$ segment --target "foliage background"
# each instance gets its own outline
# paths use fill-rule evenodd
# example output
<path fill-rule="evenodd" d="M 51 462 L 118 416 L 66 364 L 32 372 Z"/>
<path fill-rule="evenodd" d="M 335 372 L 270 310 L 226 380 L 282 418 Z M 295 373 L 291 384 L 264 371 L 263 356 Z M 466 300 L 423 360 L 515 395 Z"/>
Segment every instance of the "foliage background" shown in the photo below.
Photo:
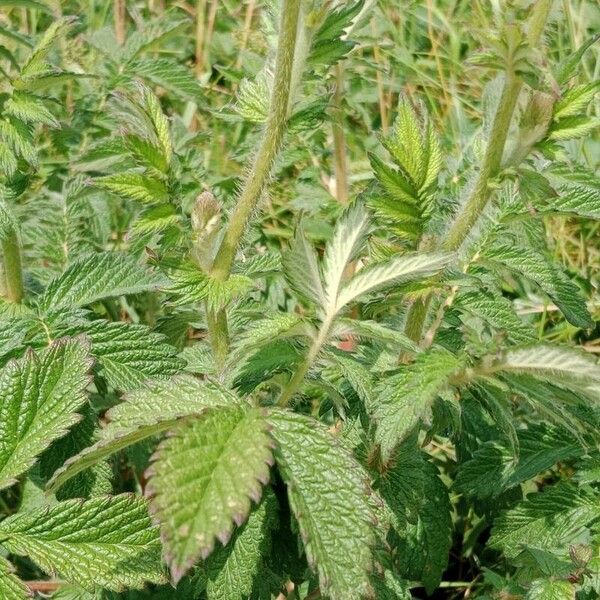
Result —
<path fill-rule="evenodd" d="M 49 114 L 40 113 L 33 138 L 20 149 L 25 162 L 14 168 L 0 152 L 2 168 L 17 173 L 10 181 L 15 216 L 21 224 L 23 256 L 29 274 L 25 289 L 34 296 L 78 258 L 103 250 L 123 251 L 152 261 L 159 245 L 162 259 L 174 259 L 181 240 L 176 210 L 152 204 L 156 190 L 139 199 L 142 207 L 112 192 L 110 175 L 129 169 L 135 137 L 148 129 L 148 119 L 136 108 L 147 87 L 155 92 L 169 121 L 176 160 L 167 166 L 151 161 L 147 168 L 169 172 L 164 196 L 175 197 L 184 214 L 189 215 L 199 194 L 209 189 L 222 204 L 225 215 L 233 205 L 250 156 L 257 146 L 266 110 L 260 72 L 275 43 L 275 19 L 268 1 L 199 0 L 196 6 L 182 0 L 50 2 L 0 0 L 0 41 L 10 54 L 0 53 L 2 68 L 12 75 L 28 54 L 31 44 L 65 15 L 79 15 L 49 53 L 54 80 L 39 89 Z M 390 133 L 401 96 L 417 106 L 422 101 L 440 138 L 447 169 L 441 186 L 449 197 L 465 183 L 465 165 L 481 156 L 480 124 L 489 102 L 488 78 L 469 59 L 483 46 L 485 34 L 499 27 L 508 10 L 521 11 L 529 2 L 427 0 L 399 2 L 382 0 L 368 4 L 366 17 L 351 35 L 357 43 L 330 71 L 316 69 L 300 86 L 298 127 L 292 127 L 273 170 L 268 192 L 245 239 L 252 256 L 277 253 L 288 248 L 301 214 L 305 234 L 320 250 L 330 237 L 347 201 L 368 190 L 374 174 L 368 154 L 380 154 L 380 135 Z M 426 440 L 425 449 L 453 491 L 454 531 L 449 564 L 439 585 L 412 588 L 413 596 L 519 596 L 523 591 L 513 577 L 515 568 L 484 545 L 490 529 L 475 508 L 463 506 L 469 483 L 456 478 L 457 449 L 443 435 Z M 205 315 L 189 307 L 194 301 L 182 279 L 178 304 L 154 294 L 108 300 L 95 307 L 98 315 L 117 322 L 148 324 L 199 372 L 211 371 L 211 361 L 201 352 L 191 352 L 192 342 L 206 339 Z M 554 257 L 586 293 L 593 320 L 599 319 L 600 222 L 570 215 L 545 218 L 545 236 Z M 600 353 L 600 330 L 575 326 L 526 279 L 507 275 L 501 286 L 521 317 L 534 328 L 540 341 L 577 344 L 594 357 Z M 600 9 L 594 0 L 556 0 L 545 33 L 547 63 L 559 63 L 600 30 Z M 146 485 L 142 474 L 152 448 L 138 445 L 114 465 L 113 492 L 138 492 Z M 136 383 L 130 370 L 110 369 L 106 360 L 104 375 L 95 380 L 92 404 L 99 416 Z M 597 131 L 562 144 L 560 158 L 596 173 L 600 162 L 600 140 Z M 251 293 L 270 310 L 298 310 L 283 277 L 273 277 Z M 38 489 L 24 484 L 1 492 L 6 515 L 41 502 Z M 574 450 L 565 461 L 534 475 L 522 485 L 527 492 L 572 476 Z M 138 368 L 143 375 L 166 374 L 178 371 L 178 357 L 166 351 Z M 597 43 L 585 54 L 578 83 L 598 81 L 600 49 Z M 17 563 L 21 578 L 35 583 L 45 575 L 28 560 Z M 57 315 L 52 336 L 77 333 L 72 313 L 66 323 Z M 170 587 L 155 591 L 123 593 L 120 597 L 175 597 Z M 371 252 L 386 255 L 385 228 L 381 227 Z M 55 598 L 88 597 L 66 587 L 53 594 Z M 382 307 L 365 305 L 363 314 L 377 317 Z M 593 100 L 587 114 L 600 116 L 600 102 Z M 41 581 L 39 593 L 56 592 Z M 19 352 L 8 345 L 4 359 Z M 239 290 L 226 293 L 246 293 L 241 276 Z M 47 466 L 48 475 L 61 464 Z M 306 587 L 296 593 L 311 596 Z M 570 566 L 575 572 L 579 557 Z"/>

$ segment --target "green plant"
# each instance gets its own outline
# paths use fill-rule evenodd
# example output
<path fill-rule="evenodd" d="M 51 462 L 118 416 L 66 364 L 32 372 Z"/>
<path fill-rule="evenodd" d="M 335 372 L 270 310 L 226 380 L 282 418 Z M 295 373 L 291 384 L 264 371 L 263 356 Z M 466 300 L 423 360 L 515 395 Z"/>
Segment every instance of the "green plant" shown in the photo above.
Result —
<path fill-rule="evenodd" d="M 368 24 L 373 4 L 283 0 L 263 13 L 265 65 L 245 80 L 235 73 L 244 64 L 247 38 L 238 56 L 228 46 L 231 6 L 220 26 L 198 1 L 195 40 L 190 36 L 192 19 L 158 7 L 113 5 L 115 29 L 94 27 L 94 10 L 85 24 L 66 17 L 47 25 L 37 45 L 25 33 L 0 29 L 16 46 L 0 53 L 6 81 L 0 99 L 2 294 L 0 326 L 0 596 L 9 600 L 51 592 L 53 598 L 314 599 L 406 598 L 455 590 L 479 597 L 593 598 L 600 594 L 598 442 L 600 365 L 579 346 L 593 339 L 598 313 L 596 281 L 569 273 L 553 255 L 547 230 L 564 214 L 589 222 L 600 217 L 600 186 L 592 167 L 574 162 L 569 140 L 590 140 L 598 124 L 594 102 L 599 83 L 584 76 L 594 37 L 555 61 L 543 35 L 553 2 L 540 0 L 525 8 L 508 2 L 496 15 L 497 32 L 481 36 L 484 50 L 470 54 L 470 67 L 492 76 L 484 92 L 482 125 L 469 141 L 442 138 L 425 105 L 401 94 L 390 131 L 358 148 L 370 174 L 356 183 L 342 166 L 355 140 L 344 136 L 344 82 Z M 347 206 L 331 198 L 316 210 L 307 199 L 329 159 L 323 130 L 330 119 L 334 126 L 333 171 L 353 193 Z M 205 74 L 212 40 L 229 70 Z M 221 84 L 236 100 L 213 105 L 202 96 Z M 174 55 L 181 50 L 195 56 L 200 84 Z M 44 15 L 45 5 L 19 0 L 14 5 Z M 385 129 L 386 100 L 379 94 L 376 111 Z M 79 53 L 74 71 L 49 65 L 69 62 Z M 540 304 L 542 316 L 519 308 Z M 235 141 L 226 152 L 217 139 Z"/>

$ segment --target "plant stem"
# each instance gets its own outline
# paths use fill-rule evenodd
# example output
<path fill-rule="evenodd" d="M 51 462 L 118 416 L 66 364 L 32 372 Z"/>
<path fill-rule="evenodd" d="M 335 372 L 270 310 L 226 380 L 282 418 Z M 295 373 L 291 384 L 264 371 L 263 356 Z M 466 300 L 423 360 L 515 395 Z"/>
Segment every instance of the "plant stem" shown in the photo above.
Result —
<path fill-rule="evenodd" d="M 278 406 L 284 407 L 288 405 L 292 397 L 296 394 L 318 355 L 321 351 L 328 338 L 332 322 L 332 318 L 328 318 L 323 322 L 321 327 L 308 352 L 306 357 L 295 372 L 284 389 L 278 401 Z"/>
<path fill-rule="evenodd" d="M 381 125 L 381 129 L 384 136 L 388 135 L 388 126 L 387 103 L 385 95 L 385 91 L 383 77 L 383 72 L 384 67 L 378 42 L 376 40 L 373 46 L 373 55 L 376 66 L 376 78 L 378 93 L 378 100 Z M 374 40 L 376 37 L 376 32 L 375 19 L 371 19 L 371 30 Z"/>
<path fill-rule="evenodd" d="M 195 44 L 195 71 L 197 78 L 203 73 L 203 52 L 205 33 L 206 9 L 207 0 L 198 0 L 196 7 L 196 21 Z"/>
<path fill-rule="evenodd" d="M 126 0 L 114 0 L 113 5 L 115 36 L 119 45 L 123 45 L 126 37 Z"/>
<path fill-rule="evenodd" d="M 243 53 L 246 49 L 251 29 L 252 21 L 256 4 L 256 0 L 249 0 L 246 9 L 244 20 L 244 26 L 242 32 L 242 37 L 237 59 L 234 67 L 239 70 L 242 66 L 243 58 Z"/>
<path fill-rule="evenodd" d="M 20 303 L 24 296 L 22 270 L 21 253 L 19 241 L 17 233 L 13 228 L 10 233 L 6 236 L 2 243 L 3 267 L 6 285 L 5 284 L 6 298 L 11 302 L 16 303 Z"/>
<path fill-rule="evenodd" d="M 284 0 L 281 9 L 281 21 L 270 110 L 259 148 L 254 158 L 252 166 L 246 177 L 236 205 L 230 218 L 222 241 L 215 258 L 210 275 L 219 280 L 224 281 L 228 279 L 236 252 L 247 225 L 248 221 L 260 198 L 271 170 L 286 128 L 299 15 L 301 0 Z M 209 315 L 208 321 L 210 337 L 217 351 L 216 358 L 218 367 L 222 366 L 229 345 L 225 310 L 221 310 L 218 315 Z"/>
<path fill-rule="evenodd" d="M 229 276 L 234 257 L 250 216 L 257 204 L 270 172 L 286 128 L 289 96 L 297 28 L 300 0 L 284 0 L 282 6 L 282 17 L 276 61 L 273 92 L 271 98 L 270 111 L 260 145 L 252 166 L 245 180 L 242 190 L 228 224 L 224 237 L 213 264 L 212 275 L 217 279 L 226 280 Z"/>
<path fill-rule="evenodd" d="M 348 178 L 347 157 L 346 140 L 343 125 L 343 111 L 342 107 L 344 82 L 344 70 L 341 61 L 335 65 L 335 91 L 333 99 L 335 115 L 332 125 L 334 152 L 334 169 L 336 185 L 336 198 L 341 204 L 346 204 L 348 200 Z"/>
<path fill-rule="evenodd" d="M 454 251 L 459 247 L 483 211 L 489 199 L 488 186 L 490 179 L 497 175 L 501 164 L 504 149 L 513 114 L 522 85 L 522 81 L 510 69 L 506 73 L 501 98 L 493 122 L 488 145 L 482 166 L 472 192 L 460 213 L 450 228 L 442 245 L 445 250 Z"/>
<path fill-rule="evenodd" d="M 508 64 L 506 70 L 504 83 L 499 103 L 493 121 L 488 144 L 482 166 L 472 191 L 466 202 L 450 227 L 440 247 L 447 251 L 454 251 L 458 249 L 486 207 L 490 197 L 488 188 L 490 180 L 501 171 L 502 159 L 511 122 L 523 83 L 521 79 L 514 73 L 513 64 Z M 532 46 L 537 45 L 541 36 L 552 4 L 551 0 L 540 0 L 534 5 L 529 24 L 529 41 Z M 427 299 L 422 301 L 424 308 L 415 302 L 409 311 L 405 331 L 413 341 L 421 341 L 430 301 Z"/>
<path fill-rule="evenodd" d="M 211 346 L 216 364 L 219 370 L 224 363 L 227 356 L 229 345 L 229 336 L 228 325 L 225 311 L 223 310 L 216 312 L 207 309 L 207 322 Z"/>
<path fill-rule="evenodd" d="M 210 56 L 209 55 L 210 47 L 215 24 L 217 8 L 220 0 L 212 0 L 209 10 L 205 36 L 203 53 L 201 62 L 203 66 L 208 65 Z"/>

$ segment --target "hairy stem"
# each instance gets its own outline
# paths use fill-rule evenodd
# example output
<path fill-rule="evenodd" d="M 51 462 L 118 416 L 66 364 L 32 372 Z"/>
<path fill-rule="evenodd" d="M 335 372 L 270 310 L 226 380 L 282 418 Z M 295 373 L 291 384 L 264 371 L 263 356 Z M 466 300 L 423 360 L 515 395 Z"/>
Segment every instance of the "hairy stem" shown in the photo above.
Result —
<path fill-rule="evenodd" d="M 211 272 L 212 277 L 224 281 L 229 277 L 235 255 L 251 214 L 257 205 L 270 173 L 286 129 L 299 14 L 301 0 L 283 0 L 281 12 L 281 22 L 277 52 L 273 88 L 270 105 L 270 110 L 260 144 L 252 165 L 246 177 L 236 205 L 230 218 L 222 241 L 215 258 Z M 223 359 L 227 352 L 228 342 L 226 312 L 222 310 L 218 315 L 209 316 L 209 331 L 214 347 L 218 341 L 219 352 L 216 357 L 218 365 L 222 365 Z"/>
<path fill-rule="evenodd" d="M 511 70 L 507 71 L 499 104 L 493 122 L 488 145 L 482 166 L 472 192 L 460 213 L 450 228 L 441 246 L 446 250 L 455 251 L 461 244 L 485 208 L 489 199 L 488 188 L 489 182 L 499 171 L 511 121 L 520 91 L 522 87 L 522 82 Z"/>
<path fill-rule="evenodd" d="M 278 45 L 273 89 L 270 106 L 270 111 L 260 145 L 252 166 L 246 178 L 236 205 L 228 224 L 224 237 L 213 264 L 212 275 L 218 279 L 224 280 L 228 278 L 237 249 L 250 217 L 257 204 L 271 170 L 286 128 L 289 96 L 297 28 L 300 0 L 284 0 L 282 8 L 282 19 Z"/>
<path fill-rule="evenodd" d="M 21 254 L 20 246 L 18 236 L 16 231 L 13 229 L 2 242 L 3 268 L 5 279 L 5 291 L 7 300 L 14 303 L 20 303 L 23 298 L 24 293 L 23 284 Z"/>
<path fill-rule="evenodd" d="M 504 150 L 511 122 L 523 83 L 515 73 L 512 65 L 507 65 L 504 83 L 499 103 L 493 121 L 488 144 L 482 165 L 472 191 L 470 195 L 448 231 L 441 245 L 443 250 L 454 251 L 458 249 L 484 210 L 490 198 L 488 186 L 491 179 L 498 175 L 501 169 Z M 413 341 L 421 341 L 430 302 L 426 299 L 411 306 L 407 319 L 405 331 Z M 538 0 L 534 7 L 530 18 L 528 35 L 531 46 L 537 45 L 543 32 L 551 5 L 551 0 Z"/>

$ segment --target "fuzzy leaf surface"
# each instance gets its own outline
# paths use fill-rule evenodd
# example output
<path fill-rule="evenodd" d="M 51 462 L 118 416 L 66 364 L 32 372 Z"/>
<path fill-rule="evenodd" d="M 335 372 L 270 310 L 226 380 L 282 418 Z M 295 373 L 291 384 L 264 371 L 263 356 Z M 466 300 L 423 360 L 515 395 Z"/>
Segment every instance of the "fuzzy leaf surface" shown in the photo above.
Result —
<path fill-rule="evenodd" d="M 14 570 L 11 564 L 4 557 L 0 557 L 0 595 L 3 600 L 25 600 L 32 597 L 31 593 L 28 589 L 19 579 L 14 573 Z"/>
<path fill-rule="evenodd" d="M 87 305 L 104 299 L 149 291 L 155 291 L 165 283 L 163 278 L 146 270 L 132 258 L 123 254 L 107 252 L 87 256 L 71 264 L 64 273 L 53 280 L 48 286 L 40 301 L 41 309 L 47 311 L 51 309 L 70 308 Z"/>
<path fill-rule="evenodd" d="M 246 520 L 253 500 L 259 502 L 263 486 L 269 480 L 269 465 L 272 461 L 271 442 L 267 432 L 267 424 L 259 410 L 249 409 L 241 405 L 208 412 L 202 417 L 181 424 L 160 445 L 148 470 L 149 482 L 146 492 L 151 498 L 151 508 L 160 524 L 165 556 L 174 580 L 178 581 L 199 557 L 206 558 L 213 550 L 216 537 L 224 544 L 230 540 L 234 521 L 239 526 Z"/>
<path fill-rule="evenodd" d="M 95 498 L 90 500 L 70 500 L 22 514 L 13 515 L 0 522 L 0 534 L 3 546 L 12 553 L 28 557 L 48 573 L 57 572 L 67 580 L 88 589 L 98 585 L 117 590 L 127 587 L 139 588 L 146 582 L 158 583 L 165 580 L 160 558 L 160 544 L 157 528 L 152 525 L 146 502 L 142 499 L 128 494 L 116 496 Z"/>
<path fill-rule="evenodd" d="M 0 374 L 0 488 L 12 485 L 18 477 L 33 465 L 37 456 L 50 445 L 52 441 L 64 435 L 81 417 L 76 411 L 86 402 L 85 390 L 90 381 L 89 372 L 91 365 L 87 345 L 80 340 L 64 338 L 38 354 L 29 350 L 21 360 L 8 362 Z"/>
<path fill-rule="evenodd" d="M 240 402 L 235 395 L 214 383 L 200 380 L 188 375 L 182 375 L 166 380 L 150 382 L 126 395 L 123 402 L 110 409 L 106 415 L 108 424 L 98 432 L 99 440 L 70 459 L 54 474 L 48 484 L 49 491 L 54 491 L 74 476 L 120 450 L 150 437 L 161 434 L 170 429 L 183 418 L 192 415 L 199 415 L 211 408 L 234 405 Z"/>
<path fill-rule="evenodd" d="M 398 256 L 383 262 L 370 265 L 359 271 L 340 291 L 337 302 L 336 312 L 349 303 L 366 294 L 383 289 L 392 285 L 426 278 L 438 273 L 447 266 L 453 258 L 453 254 L 441 254 L 420 253 L 416 254 Z"/>
<path fill-rule="evenodd" d="M 578 287 L 566 274 L 540 254 L 533 249 L 502 243 L 498 243 L 482 252 L 484 257 L 504 265 L 509 269 L 517 272 L 534 282 L 553 300 L 563 313 L 568 321 L 574 325 L 583 328 L 593 327 L 593 322 Z"/>
<path fill-rule="evenodd" d="M 318 574 L 322 592 L 333 600 L 358 600 L 364 596 L 369 588 L 368 572 L 371 564 L 371 547 L 375 537 L 375 515 L 367 494 L 368 486 L 366 475 L 361 466 L 324 426 L 309 417 L 282 410 L 275 410 L 268 416 L 272 429 L 271 434 L 277 445 L 274 455 L 287 487 L 290 504 L 297 521 L 309 563 Z"/>
<path fill-rule="evenodd" d="M 375 409 L 374 417 L 377 423 L 376 440 L 380 445 L 383 460 L 389 459 L 393 450 L 414 428 L 422 420 L 429 416 L 432 404 L 439 393 L 448 387 L 449 378 L 464 366 L 463 359 L 441 348 L 418 354 L 414 363 L 405 367 L 397 374 L 386 379 L 381 385 L 379 391 L 380 402 Z"/>
<path fill-rule="evenodd" d="M 219 546 L 207 560 L 206 566 L 208 578 L 206 591 L 208 600 L 240 600 L 247 597 L 251 594 L 254 580 L 258 573 L 271 546 L 269 535 L 276 520 L 276 514 L 277 504 L 275 496 L 271 488 L 267 487 L 260 503 L 250 514 L 246 523 L 234 532 L 232 539 L 227 546 Z"/>
<path fill-rule="evenodd" d="M 491 535 L 490 542 L 491 546 L 502 550 L 507 557 L 515 558 L 523 548 L 529 546 L 536 548 L 549 549 L 564 547 L 577 541 L 585 531 L 587 524 L 598 517 L 598 500 L 592 492 L 583 488 L 579 489 L 570 483 L 563 481 L 540 492 L 531 494 L 517 506 L 506 511 L 496 519 Z"/>
<path fill-rule="evenodd" d="M 68 327 L 59 330 L 61 335 L 71 335 L 77 332 L 84 332 L 91 340 L 91 353 L 98 361 L 109 384 L 120 390 L 126 391 L 137 387 L 150 378 L 166 377 L 174 375 L 183 368 L 183 361 L 177 358 L 175 348 L 166 343 L 164 336 L 154 333 L 145 325 L 102 320 L 90 321 L 81 320 Z"/>
<path fill-rule="evenodd" d="M 447 488 L 441 480 L 437 469 L 417 447 L 414 439 L 410 438 L 400 447 L 391 467 L 378 483 L 378 490 L 392 516 L 392 521 L 397 537 L 398 565 L 403 578 L 421 580 L 430 594 L 437 586 L 448 563 L 451 544 L 452 522 L 452 511 Z"/>

